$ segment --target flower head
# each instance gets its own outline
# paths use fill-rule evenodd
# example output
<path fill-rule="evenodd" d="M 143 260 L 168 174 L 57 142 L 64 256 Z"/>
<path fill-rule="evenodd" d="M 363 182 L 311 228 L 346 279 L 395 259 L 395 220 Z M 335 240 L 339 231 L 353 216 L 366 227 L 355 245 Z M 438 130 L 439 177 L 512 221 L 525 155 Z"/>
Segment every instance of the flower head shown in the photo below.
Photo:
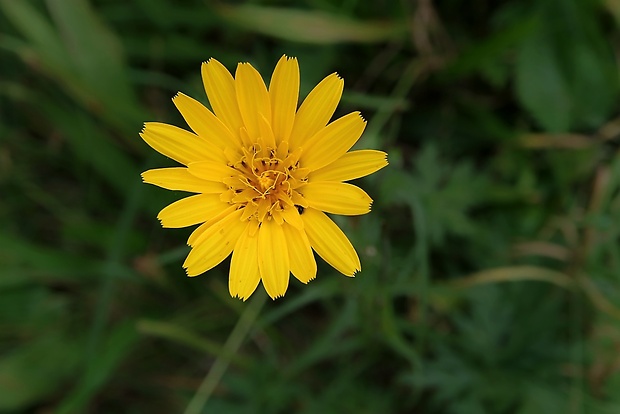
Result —
<path fill-rule="evenodd" d="M 248 63 L 238 63 L 234 78 L 219 61 L 212 59 L 202 64 L 202 79 L 213 112 L 197 101 L 181 93 L 172 99 L 193 132 L 162 123 L 146 123 L 140 137 L 153 148 L 185 166 L 148 170 L 142 174 L 144 182 L 168 189 L 196 193 L 164 207 L 158 216 L 164 227 L 183 227 L 200 224 L 187 239 L 191 249 L 183 265 L 189 276 L 196 276 L 212 269 L 232 253 L 229 275 L 229 294 L 245 300 L 253 293 L 261 280 L 268 294 L 274 299 L 285 294 L 289 281 L 289 272 L 304 284 L 315 278 L 317 269 L 312 250 L 345 276 L 352 276 L 362 268 L 357 253 L 343 232 L 326 214 L 357 215 L 369 212 L 372 200 L 361 188 L 345 182 L 373 173 L 387 165 L 387 153 L 373 150 L 348 151 L 359 139 L 367 123 L 357 111 L 329 123 L 342 94 L 343 80 L 335 73 L 321 81 L 298 108 L 299 68 L 296 59 L 283 56 L 276 65 L 268 89 L 257 71 Z"/>

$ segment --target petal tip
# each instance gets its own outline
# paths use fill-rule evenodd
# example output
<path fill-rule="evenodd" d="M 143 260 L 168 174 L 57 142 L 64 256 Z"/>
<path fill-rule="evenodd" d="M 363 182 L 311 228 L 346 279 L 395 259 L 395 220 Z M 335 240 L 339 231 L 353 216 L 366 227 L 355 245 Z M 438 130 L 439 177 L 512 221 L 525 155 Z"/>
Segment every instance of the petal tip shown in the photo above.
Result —
<path fill-rule="evenodd" d="M 172 101 L 175 102 L 179 99 L 188 97 L 187 95 L 180 91 L 179 91 L 172 97 Z"/>
<path fill-rule="evenodd" d="M 291 56 L 289 56 L 285 54 L 284 53 L 280 59 L 280 60 L 289 61 L 297 61 L 297 57 Z"/>
<path fill-rule="evenodd" d="M 313 276 L 306 280 L 300 279 L 298 277 L 297 281 L 298 280 L 305 285 L 306 285 L 310 282 L 316 279 L 316 274 L 313 275 Z"/>
<path fill-rule="evenodd" d="M 183 265 L 183 267 L 186 273 L 187 277 L 195 277 L 205 272 L 197 271 L 194 269 L 192 269 L 192 266 L 186 264 L 187 260 L 186 261 Z"/>
<path fill-rule="evenodd" d="M 235 293 L 229 292 L 231 296 L 231 298 L 240 300 L 244 302 L 249 298 L 244 296 L 239 294 L 240 293 Z"/>

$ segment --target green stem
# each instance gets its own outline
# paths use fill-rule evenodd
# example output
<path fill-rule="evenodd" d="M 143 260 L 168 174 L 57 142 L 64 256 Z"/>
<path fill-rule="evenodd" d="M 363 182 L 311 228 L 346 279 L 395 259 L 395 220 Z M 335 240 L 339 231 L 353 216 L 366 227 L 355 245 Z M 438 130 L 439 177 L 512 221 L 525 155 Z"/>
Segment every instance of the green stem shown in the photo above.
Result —
<path fill-rule="evenodd" d="M 219 355 L 210 370 L 205 377 L 184 412 L 184 414 L 200 414 L 218 384 L 225 373 L 230 363 L 230 358 L 226 355 L 232 355 L 236 353 L 246 338 L 251 328 L 259 315 L 262 308 L 266 301 L 266 295 L 262 293 L 255 297 L 242 314 L 239 319 L 233 330 L 226 341 L 224 348 L 229 352 Z"/>

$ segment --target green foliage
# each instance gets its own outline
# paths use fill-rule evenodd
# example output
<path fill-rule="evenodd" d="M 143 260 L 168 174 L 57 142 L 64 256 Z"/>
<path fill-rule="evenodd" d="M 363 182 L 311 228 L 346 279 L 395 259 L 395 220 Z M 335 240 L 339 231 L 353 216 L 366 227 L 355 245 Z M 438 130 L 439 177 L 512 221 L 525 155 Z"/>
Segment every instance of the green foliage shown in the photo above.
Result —
<path fill-rule="evenodd" d="M 245 413 L 393 413 L 464 414 L 620 413 L 620 246 L 620 176 L 617 57 L 620 44 L 620 1 L 555 0 L 508 2 L 463 2 L 259 1 L 226 5 L 198 0 L 0 0 L 0 412 Z M 385 149 L 391 165 L 361 183 L 375 201 L 370 216 L 336 218 L 359 252 L 363 270 L 355 279 L 343 277 L 319 261 L 318 278 L 305 286 L 293 279 L 287 296 L 272 303 L 259 291 L 246 304 L 228 296 L 226 263 L 200 277 L 188 279 L 181 268 L 189 229 L 162 230 L 155 217 L 161 208 L 184 195 L 142 185 L 139 172 L 169 162 L 154 154 L 138 137 L 142 122 L 155 120 L 185 126 L 170 99 L 179 90 L 206 102 L 200 79 L 200 63 L 213 56 L 232 69 L 237 61 L 250 61 L 267 76 L 282 53 L 300 58 L 302 95 L 327 74 L 338 71 L 347 82 L 337 116 L 359 108 L 370 123 L 358 146 Z"/>
<path fill-rule="evenodd" d="M 540 3 L 533 30 L 522 41 L 517 59 L 516 79 L 517 95 L 525 106 L 543 127 L 554 132 L 565 132 L 575 128 L 595 128 L 607 119 L 617 96 L 617 70 L 610 55 L 612 52 L 605 41 L 604 35 L 598 26 L 591 2 L 573 2 L 548 1 Z"/>

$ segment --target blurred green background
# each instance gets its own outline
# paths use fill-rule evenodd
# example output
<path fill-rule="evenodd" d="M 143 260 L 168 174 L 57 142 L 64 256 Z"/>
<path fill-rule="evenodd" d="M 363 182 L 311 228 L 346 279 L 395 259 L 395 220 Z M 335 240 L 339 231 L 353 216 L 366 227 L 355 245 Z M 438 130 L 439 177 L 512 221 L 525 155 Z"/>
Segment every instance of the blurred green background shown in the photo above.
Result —
<path fill-rule="evenodd" d="M 620 50 L 620 0 L 434 1 L 282 0 L 223 3 L 200 0 L 0 0 L 0 413 L 393 413 L 454 414 L 620 413 L 620 129 L 617 61 Z M 189 229 L 161 229 L 155 214 L 183 194 L 141 184 L 140 171 L 175 164 L 147 147 L 138 136 L 143 122 L 156 120 L 186 127 L 170 99 L 179 90 L 206 103 L 200 80 L 200 63 L 214 56 L 233 71 L 238 61 L 250 61 L 268 79 L 278 58 L 284 53 L 300 59 L 302 97 L 327 74 L 337 71 L 345 78 L 345 94 L 336 116 L 359 109 L 370 122 L 358 147 L 383 149 L 390 154 L 390 166 L 360 183 L 375 200 L 371 215 L 338 219 L 360 254 L 363 270 L 354 280 L 342 276 L 319 260 L 318 278 L 305 287 L 294 279 L 285 298 L 271 302 L 261 289 L 246 303 L 228 297 L 227 262 L 203 276 L 188 279 L 181 268 Z"/>

